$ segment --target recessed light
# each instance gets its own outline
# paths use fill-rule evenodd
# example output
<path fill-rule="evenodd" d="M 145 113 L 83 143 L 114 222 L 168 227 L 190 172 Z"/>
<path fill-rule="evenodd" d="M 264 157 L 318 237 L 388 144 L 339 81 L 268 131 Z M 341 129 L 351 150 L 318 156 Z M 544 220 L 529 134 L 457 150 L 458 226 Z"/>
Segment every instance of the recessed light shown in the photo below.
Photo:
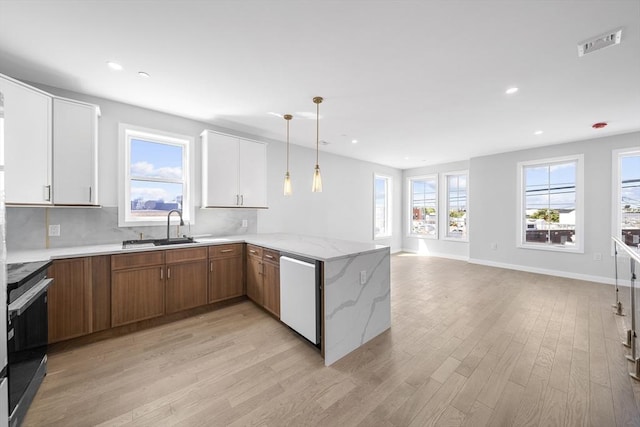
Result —
<path fill-rule="evenodd" d="M 509 95 L 514 94 L 520 90 L 516 87 L 511 87 L 506 90 L 505 93 Z"/>
<path fill-rule="evenodd" d="M 542 130 L 538 130 L 534 132 L 534 135 L 539 135 L 543 134 L 543 131 Z"/>
<path fill-rule="evenodd" d="M 119 63 L 112 61 L 108 61 L 107 64 L 112 70 L 120 71 L 124 68 Z"/>
<path fill-rule="evenodd" d="M 357 144 L 358 142 L 358 140 L 354 139 L 350 142 L 352 142 L 352 144 Z"/>
<path fill-rule="evenodd" d="M 139 77 L 144 78 L 150 78 L 150 75 L 147 73 L 143 71 L 139 71 L 138 74 Z"/>
<path fill-rule="evenodd" d="M 407 156 L 404 157 L 405 160 L 409 160 L 411 158 Z"/>

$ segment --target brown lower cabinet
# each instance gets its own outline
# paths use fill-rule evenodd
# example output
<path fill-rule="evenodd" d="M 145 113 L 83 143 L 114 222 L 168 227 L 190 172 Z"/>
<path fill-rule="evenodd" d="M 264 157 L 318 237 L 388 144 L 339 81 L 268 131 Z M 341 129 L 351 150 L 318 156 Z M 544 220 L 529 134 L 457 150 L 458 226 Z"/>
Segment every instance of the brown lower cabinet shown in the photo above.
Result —
<path fill-rule="evenodd" d="M 48 270 L 48 276 L 55 279 L 48 290 L 48 320 L 49 330 L 48 334 L 50 343 L 56 342 L 91 333 L 91 290 L 89 258 L 75 258 L 63 260 L 55 260 Z"/>
<path fill-rule="evenodd" d="M 279 269 L 279 252 L 273 250 L 252 245 L 247 245 L 247 296 L 257 304 L 261 306 L 279 318 L 280 314 L 280 292 Z"/>
<path fill-rule="evenodd" d="M 244 244 L 229 244 L 209 247 L 209 283 L 208 302 L 212 303 L 244 295 L 244 261 L 243 250 Z"/>
<path fill-rule="evenodd" d="M 252 245 L 247 245 L 247 296 L 257 304 L 261 306 L 263 305 L 263 280 L 262 273 L 263 269 L 262 254 L 262 248 Z"/>
<path fill-rule="evenodd" d="M 166 313 L 168 314 L 187 309 L 207 304 L 208 278 L 207 264 L 208 254 L 208 249 L 204 247 L 189 249 L 178 249 L 166 251 Z"/>
<path fill-rule="evenodd" d="M 53 343 L 107 329 L 111 327 L 110 312 L 111 299 L 110 294 L 111 287 L 110 278 L 110 256 L 101 256 L 54 260 L 48 271 L 48 276 L 54 279 L 53 283 L 48 290 L 48 307 L 49 343 Z"/>
<path fill-rule="evenodd" d="M 49 343 L 54 343 L 99 331 L 244 295 L 245 291 L 244 243 L 206 247 L 184 248 L 54 260 L 47 274 L 55 280 L 48 292 Z M 262 262 L 259 276 L 262 282 Z"/>
<path fill-rule="evenodd" d="M 130 254 L 120 254 L 111 256 L 111 327 L 118 326 L 163 315 L 165 307 L 165 288 L 164 251 L 154 251 Z"/>

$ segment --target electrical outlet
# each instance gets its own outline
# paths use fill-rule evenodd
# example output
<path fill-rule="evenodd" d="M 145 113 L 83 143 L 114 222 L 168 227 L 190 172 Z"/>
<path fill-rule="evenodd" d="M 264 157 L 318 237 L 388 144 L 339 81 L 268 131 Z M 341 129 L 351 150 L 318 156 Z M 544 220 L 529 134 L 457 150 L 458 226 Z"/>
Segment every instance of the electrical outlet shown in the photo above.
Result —
<path fill-rule="evenodd" d="M 596 261 L 601 261 L 602 259 L 602 254 L 600 253 L 594 253 L 593 256 L 593 260 Z"/>
<path fill-rule="evenodd" d="M 242 226 L 243 228 L 247 228 L 248 226 L 248 221 L 247 219 L 243 219 L 242 222 Z"/>
<path fill-rule="evenodd" d="M 362 285 L 366 284 L 367 277 L 367 273 L 366 270 L 362 270 L 364 271 L 360 271 L 360 284 Z"/>
<path fill-rule="evenodd" d="M 56 224 L 54 225 L 49 225 L 48 235 L 51 237 L 59 237 L 60 235 L 60 224 Z"/>

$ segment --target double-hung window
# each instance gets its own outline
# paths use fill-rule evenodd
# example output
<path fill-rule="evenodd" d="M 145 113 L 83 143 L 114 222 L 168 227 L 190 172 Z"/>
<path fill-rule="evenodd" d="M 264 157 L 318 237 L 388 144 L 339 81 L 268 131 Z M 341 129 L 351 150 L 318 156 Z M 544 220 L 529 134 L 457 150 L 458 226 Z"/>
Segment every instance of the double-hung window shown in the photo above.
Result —
<path fill-rule="evenodd" d="M 528 248 L 578 252 L 583 252 L 584 245 L 583 224 L 583 155 L 525 162 L 518 163 L 518 179 L 520 191 L 519 227 L 518 247 Z"/>
<path fill-rule="evenodd" d="M 391 237 L 392 233 L 391 210 L 392 177 L 376 174 L 374 176 L 374 239 L 379 239 Z"/>
<path fill-rule="evenodd" d="M 436 174 L 427 176 L 411 177 L 408 183 L 410 204 L 409 209 L 410 220 L 409 225 L 409 235 L 417 237 L 438 239 L 438 179 Z"/>
<path fill-rule="evenodd" d="M 446 184 L 447 219 L 446 234 L 446 238 L 464 241 L 468 240 L 468 197 L 467 188 L 468 176 L 465 171 L 460 173 L 451 173 L 445 174 Z"/>
<path fill-rule="evenodd" d="M 120 129 L 120 173 L 119 226 L 166 224 L 168 212 L 174 209 L 181 210 L 184 221 L 194 221 L 190 193 L 190 150 L 193 144 L 193 137 L 177 135 L 121 124 Z"/>
<path fill-rule="evenodd" d="M 613 169 L 614 173 L 613 178 L 614 185 L 613 192 L 614 196 L 613 207 L 613 223 L 612 235 L 619 238 L 628 245 L 636 247 L 640 244 L 640 147 L 636 147 L 631 149 L 617 150 L 613 152 Z"/>

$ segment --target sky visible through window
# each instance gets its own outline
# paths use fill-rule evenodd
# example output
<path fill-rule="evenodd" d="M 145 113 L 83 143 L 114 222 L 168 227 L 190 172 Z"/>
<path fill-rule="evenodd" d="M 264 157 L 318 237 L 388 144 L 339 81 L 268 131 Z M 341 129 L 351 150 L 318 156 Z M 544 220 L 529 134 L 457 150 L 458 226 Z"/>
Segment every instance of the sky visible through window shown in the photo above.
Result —
<path fill-rule="evenodd" d="M 622 206 L 623 208 L 628 205 L 632 209 L 640 209 L 640 155 L 634 155 L 630 156 L 624 156 L 621 160 L 621 188 Z"/>
<path fill-rule="evenodd" d="M 411 234 L 436 236 L 437 230 L 436 204 L 437 198 L 437 181 L 433 178 L 425 178 L 421 179 L 413 179 L 410 181 L 411 185 L 411 201 L 412 213 Z"/>
<path fill-rule="evenodd" d="M 525 167 L 526 199 L 526 210 L 537 209 L 574 210 L 576 203 L 576 168 L 577 164 L 573 162 L 558 164 L 534 166 Z"/>
<path fill-rule="evenodd" d="M 148 201 L 181 202 L 183 191 L 182 176 L 183 146 L 159 143 L 137 139 L 131 139 L 130 175 L 131 179 L 131 201 L 142 200 L 143 204 Z"/>

